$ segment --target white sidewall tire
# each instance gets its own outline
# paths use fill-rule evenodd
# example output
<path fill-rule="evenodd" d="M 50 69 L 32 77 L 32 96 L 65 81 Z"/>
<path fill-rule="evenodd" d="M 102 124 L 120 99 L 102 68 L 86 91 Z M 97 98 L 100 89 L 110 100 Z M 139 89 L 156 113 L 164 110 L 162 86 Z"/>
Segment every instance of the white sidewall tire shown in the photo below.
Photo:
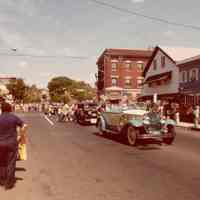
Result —
<path fill-rule="evenodd" d="M 135 128 L 131 126 L 127 127 L 127 136 L 126 134 L 128 144 L 131 146 L 136 146 L 137 140 L 137 132 L 136 128 Z"/>

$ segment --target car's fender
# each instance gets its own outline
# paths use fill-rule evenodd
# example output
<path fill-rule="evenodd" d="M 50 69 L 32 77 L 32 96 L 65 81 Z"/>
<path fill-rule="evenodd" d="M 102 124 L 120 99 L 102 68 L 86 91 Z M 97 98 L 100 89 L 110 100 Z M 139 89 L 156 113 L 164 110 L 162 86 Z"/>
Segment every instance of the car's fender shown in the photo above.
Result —
<path fill-rule="evenodd" d="M 176 124 L 176 122 L 174 120 L 170 119 L 166 119 L 165 121 L 165 125 L 170 125 L 175 126 Z"/>

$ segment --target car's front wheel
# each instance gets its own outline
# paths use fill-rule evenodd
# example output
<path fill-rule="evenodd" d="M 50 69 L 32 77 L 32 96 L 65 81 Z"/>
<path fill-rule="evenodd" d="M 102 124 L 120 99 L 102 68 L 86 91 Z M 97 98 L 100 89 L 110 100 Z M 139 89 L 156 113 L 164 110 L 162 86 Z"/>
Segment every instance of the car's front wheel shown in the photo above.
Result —
<path fill-rule="evenodd" d="M 127 143 L 132 146 L 136 146 L 137 142 L 137 138 L 138 130 L 134 127 L 132 126 L 128 126 L 127 128 L 126 135 Z"/>
<path fill-rule="evenodd" d="M 168 145 L 172 145 L 173 141 L 174 142 L 176 135 L 176 133 L 174 127 L 171 126 L 168 128 L 170 133 L 171 133 L 171 137 L 164 138 L 163 141 L 164 143 Z"/>

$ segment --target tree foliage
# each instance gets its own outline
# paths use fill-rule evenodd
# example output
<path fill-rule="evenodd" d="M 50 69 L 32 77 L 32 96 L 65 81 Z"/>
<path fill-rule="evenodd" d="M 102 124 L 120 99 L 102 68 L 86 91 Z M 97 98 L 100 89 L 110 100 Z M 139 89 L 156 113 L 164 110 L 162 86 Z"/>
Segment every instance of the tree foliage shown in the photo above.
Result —
<path fill-rule="evenodd" d="M 24 80 L 20 78 L 15 80 L 10 80 L 10 81 L 7 85 L 7 89 L 8 89 L 10 94 L 12 95 L 15 102 L 19 102 L 30 103 L 40 102 L 41 97 L 41 93 L 40 89 L 38 89 L 36 85 L 29 86 L 24 83 L 26 82 L 22 81 Z"/>
<path fill-rule="evenodd" d="M 92 87 L 88 84 L 82 81 L 76 81 L 64 76 L 60 76 L 54 78 L 49 81 L 48 86 L 51 101 L 56 102 L 68 102 L 74 99 L 82 101 L 80 100 L 92 99 L 94 96 L 94 91 Z"/>
<path fill-rule="evenodd" d="M 23 80 L 24 79 L 18 78 L 20 79 L 10 80 L 10 81 L 7 85 L 7 90 L 8 88 L 9 92 L 13 97 L 15 101 L 23 101 L 25 96 L 26 89 L 27 87 Z"/>
<path fill-rule="evenodd" d="M 41 101 L 41 90 L 36 87 L 38 86 L 34 85 L 31 85 L 33 86 L 27 86 L 26 88 L 24 100 L 25 103 L 37 103 Z"/>

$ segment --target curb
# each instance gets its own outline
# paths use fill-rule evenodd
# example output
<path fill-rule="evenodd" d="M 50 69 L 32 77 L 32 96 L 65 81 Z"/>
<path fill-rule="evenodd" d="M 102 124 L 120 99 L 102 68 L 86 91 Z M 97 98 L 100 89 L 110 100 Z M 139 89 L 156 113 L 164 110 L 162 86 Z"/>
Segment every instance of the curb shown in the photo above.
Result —
<path fill-rule="evenodd" d="M 178 125 L 176 125 L 176 128 L 180 128 L 188 130 L 200 131 L 200 128 L 196 128 L 191 126 L 187 127 Z"/>
<path fill-rule="evenodd" d="M 191 130 L 200 131 L 200 128 L 198 128 L 192 127 Z"/>
<path fill-rule="evenodd" d="M 192 127 L 188 127 L 177 125 L 174 127 L 179 128 L 186 129 L 189 130 L 187 129 L 192 129 Z"/>

